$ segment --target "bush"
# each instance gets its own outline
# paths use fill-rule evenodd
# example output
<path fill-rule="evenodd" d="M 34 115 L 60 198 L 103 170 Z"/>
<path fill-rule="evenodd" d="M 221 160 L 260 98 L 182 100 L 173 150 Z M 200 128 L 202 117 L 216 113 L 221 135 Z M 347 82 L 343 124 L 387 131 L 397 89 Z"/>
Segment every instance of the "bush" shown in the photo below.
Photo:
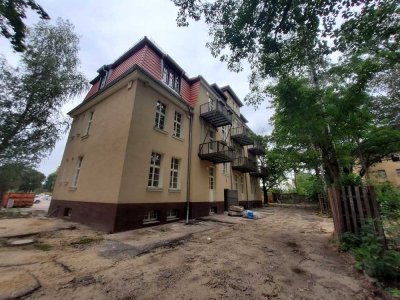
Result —
<path fill-rule="evenodd" d="M 367 274 L 378 279 L 378 280 L 386 282 L 393 282 L 398 280 L 400 276 L 400 252 L 393 250 L 387 250 L 376 234 L 374 228 L 373 221 L 370 221 L 367 225 L 362 228 L 361 233 L 357 234 L 345 233 L 341 239 L 341 249 L 344 251 L 349 251 L 354 255 L 357 262 L 356 265 L 357 268 L 365 270 Z"/>
<path fill-rule="evenodd" d="M 377 196 L 377 200 L 380 205 L 381 209 L 382 216 L 386 217 L 390 219 L 396 219 L 400 218 L 400 189 L 395 187 L 388 182 L 383 183 L 375 185 L 375 191 Z"/>
<path fill-rule="evenodd" d="M 362 186 L 362 179 L 358 174 L 352 173 L 348 173 L 350 174 L 344 174 L 341 179 L 341 183 L 340 181 L 341 186 Z"/>

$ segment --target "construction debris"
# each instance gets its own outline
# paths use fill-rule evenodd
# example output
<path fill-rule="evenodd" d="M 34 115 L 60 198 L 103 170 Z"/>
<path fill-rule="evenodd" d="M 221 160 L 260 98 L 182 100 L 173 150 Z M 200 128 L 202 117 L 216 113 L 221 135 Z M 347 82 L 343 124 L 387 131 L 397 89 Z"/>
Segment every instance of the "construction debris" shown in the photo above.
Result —
<path fill-rule="evenodd" d="M 233 205 L 229 206 L 229 208 L 228 215 L 231 216 L 237 216 L 242 217 L 243 215 L 244 208 L 241 206 L 236 206 Z"/>

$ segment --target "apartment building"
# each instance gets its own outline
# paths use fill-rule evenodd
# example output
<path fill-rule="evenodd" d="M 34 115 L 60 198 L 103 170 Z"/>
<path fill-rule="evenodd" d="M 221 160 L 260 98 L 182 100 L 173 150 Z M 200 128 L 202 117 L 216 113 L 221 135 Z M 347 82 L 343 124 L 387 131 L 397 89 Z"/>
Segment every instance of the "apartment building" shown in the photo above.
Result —
<path fill-rule="evenodd" d="M 380 162 L 375 164 L 368 169 L 369 178 L 374 181 L 382 183 L 387 181 L 396 186 L 400 186 L 400 153 L 399 153 L 386 157 Z"/>
<path fill-rule="evenodd" d="M 54 190 L 49 212 L 53 216 L 83 223 L 108 232 L 115 232 L 179 220 L 199 217 L 215 213 L 223 213 L 232 200 L 250 208 L 262 205 L 259 179 L 263 170 L 257 166 L 257 155 L 263 154 L 263 149 L 253 144 L 251 131 L 246 124 L 248 120 L 239 112 L 243 104 L 230 86 L 219 87 L 215 84 L 209 84 L 201 75 L 190 79 L 180 66 L 149 39 L 145 37 L 110 65 L 104 65 L 98 71 L 98 76 L 91 81 L 92 86 L 82 103 L 69 112 L 73 120 Z"/>

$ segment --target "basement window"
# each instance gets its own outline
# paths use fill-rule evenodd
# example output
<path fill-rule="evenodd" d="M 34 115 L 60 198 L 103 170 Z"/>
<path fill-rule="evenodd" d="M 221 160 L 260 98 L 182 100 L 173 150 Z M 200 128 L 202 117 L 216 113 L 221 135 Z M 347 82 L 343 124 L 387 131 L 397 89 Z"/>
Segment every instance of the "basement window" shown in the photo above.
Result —
<path fill-rule="evenodd" d="M 178 210 L 174 209 L 170 209 L 172 210 L 168 210 L 167 215 L 167 221 L 169 220 L 173 220 L 178 218 Z"/>
<path fill-rule="evenodd" d="M 65 218 L 69 218 L 67 219 L 71 218 L 72 210 L 72 208 L 69 208 L 68 207 L 64 208 L 64 210 L 63 217 Z"/>
<path fill-rule="evenodd" d="M 157 211 L 151 210 L 153 211 L 148 211 L 145 215 L 143 220 L 143 224 L 146 224 L 158 222 L 159 216 L 158 211 Z"/>

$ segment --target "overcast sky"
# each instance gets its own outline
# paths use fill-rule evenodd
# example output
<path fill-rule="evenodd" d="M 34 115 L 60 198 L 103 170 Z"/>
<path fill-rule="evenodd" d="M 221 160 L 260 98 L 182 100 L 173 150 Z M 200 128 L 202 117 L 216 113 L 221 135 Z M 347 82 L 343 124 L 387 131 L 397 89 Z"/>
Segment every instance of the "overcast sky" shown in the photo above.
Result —
<path fill-rule="evenodd" d="M 145 35 L 149 37 L 167 53 L 185 70 L 189 77 L 201 75 L 210 83 L 216 83 L 221 86 L 230 85 L 242 101 L 249 91 L 248 84 L 248 78 L 250 71 L 247 67 L 240 73 L 229 72 L 226 65 L 211 55 L 209 49 L 205 47 L 206 42 L 210 40 L 206 25 L 201 22 L 191 22 L 189 27 L 181 28 L 176 25 L 177 9 L 170 0 L 121 0 L 115 1 L 95 0 L 36 0 L 51 17 L 53 22 L 59 17 L 70 20 L 74 24 L 76 33 L 80 36 L 80 49 L 81 69 L 89 81 L 96 76 L 96 71 L 102 65 L 111 63 Z M 249 121 L 248 126 L 257 133 L 266 133 L 270 131 L 268 120 L 271 115 L 271 111 L 266 109 L 266 102 L 256 110 L 249 106 L 242 107 L 242 112 Z M 47 175 L 55 170 L 60 163 L 66 142 L 66 134 L 58 143 L 50 155 L 41 162 L 38 169 Z M 12 52 L 10 45 L 4 38 L 0 38 L 0 53 L 4 55 L 10 63 L 15 65 L 18 60 L 18 55 Z M 73 99 L 62 109 L 65 113 L 80 103 L 84 97 Z M 29 14 L 27 23 L 32 24 L 38 20 L 36 15 Z"/>

